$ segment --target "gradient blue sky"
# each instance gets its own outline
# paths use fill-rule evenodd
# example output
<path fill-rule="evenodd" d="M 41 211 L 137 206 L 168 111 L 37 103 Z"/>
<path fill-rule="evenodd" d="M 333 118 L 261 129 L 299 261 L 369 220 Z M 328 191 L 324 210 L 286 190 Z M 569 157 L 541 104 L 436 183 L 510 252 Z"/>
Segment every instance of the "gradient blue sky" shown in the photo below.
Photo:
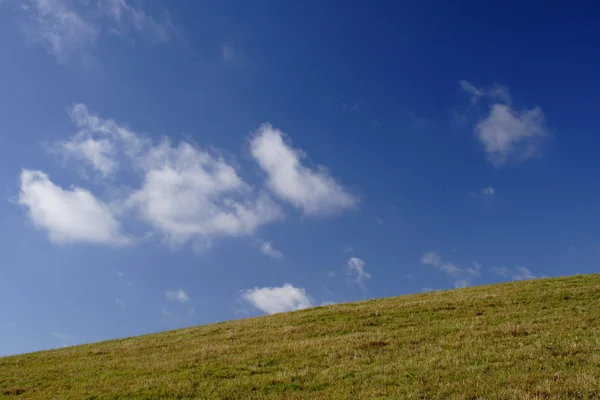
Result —
<path fill-rule="evenodd" d="M 0 0 L 0 179 L 3 200 L 0 206 L 0 356 L 333 303 L 537 277 L 598 272 L 596 260 L 600 254 L 599 216 L 597 107 L 600 90 L 599 11 L 593 2 L 545 6 L 515 2 L 378 1 L 374 2 L 266 1 Z"/>

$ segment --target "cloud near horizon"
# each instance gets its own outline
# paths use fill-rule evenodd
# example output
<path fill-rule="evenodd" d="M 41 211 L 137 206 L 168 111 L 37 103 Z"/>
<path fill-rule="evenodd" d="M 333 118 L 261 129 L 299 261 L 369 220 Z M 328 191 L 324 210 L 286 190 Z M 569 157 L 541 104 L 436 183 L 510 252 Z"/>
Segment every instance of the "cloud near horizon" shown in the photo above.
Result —
<path fill-rule="evenodd" d="M 423 254 L 420 259 L 421 264 L 431 266 L 437 269 L 455 279 L 454 284 L 456 288 L 463 288 L 471 285 L 471 280 L 472 280 L 481 276 L 481 272 L 482 264 L 475 261 L 471 262 L 471 267 L 467 268 L 461 268 L 451 261 L 443 262 L 441 257 L 435 251 L 431 251 Z"/>
<path fill-rule="evenodd" d="M 306 293 L 305 289 L 292 286 L 291 284 L 286 283 L 280 287 L 267 287 L 245 290 L 241 292 L 241 298 L 256 308 L 268 314 L 292 311 L 313 307 L 314 303 L 312 299 Z"/>

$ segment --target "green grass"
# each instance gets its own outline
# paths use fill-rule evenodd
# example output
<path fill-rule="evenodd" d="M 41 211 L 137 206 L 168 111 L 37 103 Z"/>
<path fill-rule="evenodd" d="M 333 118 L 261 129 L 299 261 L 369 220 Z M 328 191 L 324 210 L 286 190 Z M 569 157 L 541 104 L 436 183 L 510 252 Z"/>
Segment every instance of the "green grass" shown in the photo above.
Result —
<path fill-rule="evenodd" d="M 16 356 L 0 358 L 0 398 L 39 399 L 242 399 L 250 398 L 329 399 L 600 399 L 600 274 L 516 282 L 322 307 L 293 312 Z"/>

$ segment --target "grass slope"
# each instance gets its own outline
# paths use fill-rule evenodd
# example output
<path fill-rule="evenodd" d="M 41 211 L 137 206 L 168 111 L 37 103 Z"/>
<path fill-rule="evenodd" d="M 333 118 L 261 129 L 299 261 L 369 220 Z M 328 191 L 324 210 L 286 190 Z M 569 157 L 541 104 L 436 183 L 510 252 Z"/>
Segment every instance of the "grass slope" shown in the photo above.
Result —
<path fill-rule="evenodd" d="M 406 296 L 331 306 L 74 347 L 9 357 L 0 358 L 0 398 L 57 399 L 231 399 L 260 398 L 321 399 L 600 399 L 600 274 L 574 277 L 526 281 Z"/>

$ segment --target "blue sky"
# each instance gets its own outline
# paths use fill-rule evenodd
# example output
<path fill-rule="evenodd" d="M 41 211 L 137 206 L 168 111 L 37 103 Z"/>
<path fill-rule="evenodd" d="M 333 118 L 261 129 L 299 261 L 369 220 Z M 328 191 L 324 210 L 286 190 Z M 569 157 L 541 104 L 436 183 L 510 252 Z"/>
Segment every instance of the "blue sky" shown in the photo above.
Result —
<path fill-rule="evenodd" d="M 331 2 L 227 1 L 181 2 L 121 0 L 0 0 L 0 180 L 3 200 L 0 204 L 0 356 L 334 303 L 538 277 L 597 272 L 596 259 L 600 255 L 598 174 L 596 104 L 600 91 L 597 10 L 592 4 L 573 6 L 566 2 L 546 9 L 534 4 L 443 2 Z"/>

